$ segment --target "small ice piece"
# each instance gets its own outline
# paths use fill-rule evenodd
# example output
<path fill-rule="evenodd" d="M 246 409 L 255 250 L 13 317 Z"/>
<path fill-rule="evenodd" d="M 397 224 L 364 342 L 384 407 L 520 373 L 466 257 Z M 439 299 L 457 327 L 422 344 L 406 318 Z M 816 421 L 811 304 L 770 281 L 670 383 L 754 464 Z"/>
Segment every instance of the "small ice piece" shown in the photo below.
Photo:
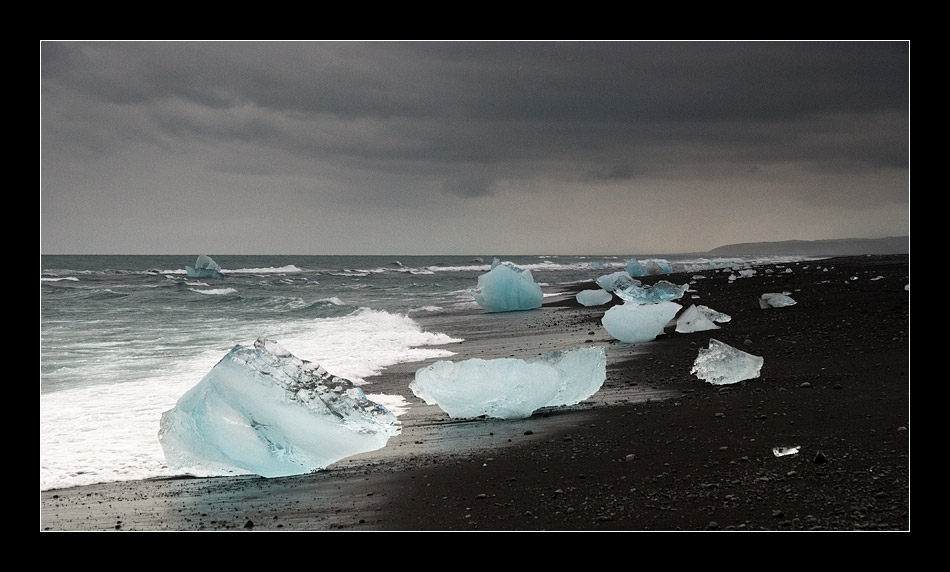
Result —
<path fill-rule="evenodd" d="M 619 271 L 613 273 L 601 276 L 596 279 L 596 283 L 604 290 L 608 292 L 612 292 L 629 287 L 633 285 L 639 285 L 640 281 L 633 279 L 626 271 Z"/>
<path fill-rule="evenodd" d="M 400 425 L 395 416 L 384 407 L 368 399 L 362 391 L 348 380 L 331 375 L 319 365 L 299 359 L 273 341 L 258 339 L 253 346 L 236 345 L 199 383 L 180 398 L 174 408 L 162 414 L 159 437 L 168 466 L 174 471 L 202 476 L 249 474 L 273 477 L 301 474 L 324 468 L 341 459 L 357 454 L 382 448 L 391 436 L 399 434 Z"/>
<path fill-rule="evenodd" d="M 602 289 L 591 289 L 579 292 L 576 296 L 577 301 L 584 306 L 597 306 L 605 304 L 613 298 L 612 294 Z"/>
<path fill-rule="evenodd" d="M 503 312 L 535 309 L 541 307 L 543 300 L 543 294 L 540 286 L 534 280 L 530 271 L 508 263 L 500 263 L 496 261 L 489 272 L 479 276 L 477 286 L 472 292 L 477 303 L 482 307 L 490 312 Z"/>
<path fill-rule="evenodd" d="M 695 305 L 690 305 L 677 319 L 675 331 L 682 333 L 690 333 L 718 329 L 720 328 Z"/>
<path fill-rule="evenodd" d="M 202 254 L 197 259 L 194 267 L 186 266 L 186 272 L 189 277 L 196 278 L 210 278 L 219 279 L 223 277 L 220 272 L 221 268 L 213 259 L 206 255 Z"/>
<path fill-rule="evenodd" d="M 439 361 L 418 370 L 410 387 L 413 393 L 430 405 L 436 404 L 452 418 L 470 418 L 482 416 L 505 419 L 529 418 L 535 410 L 545 407 L 574 405 L 588 398 L 598 391 L 606 379 L 606 357 L 603 347 L 590 347 L 566 351 L 555 351 L 527 360 L 508 358 L 487 360 L 475 358 L 457 362 Z"/>
<path fill-rule="evenodd" d="M 758 378 L 765 358 L 752 355 L 732 347 L 711 337 L 709 347 L 700 349 L 697 357 L 690 372 L 703 380 L 715 385 L 733 384 L 744 380 Z"/>
<path fill-rule="evenodd" d="M 602 319 L 602 324 L 611 336 L 625 343 L 640 343 L 652 341 L 659 335 L 663 333 L 665 327 L 675 316 L 682 306 L 673 302 L 665 301 L 654 304 L 641 305 L 629 302 L 613 307 L 606 311 Z"/>
<path fill-rule="evenodd" d="M 633 285 L 613 291 L 624 301 L 640 304 L 653 304 L 664 301 L 670 301 L 678 299 L 682 297 L 689 287 L 688 283 L 681 286 L 665 280 L 661 280 L 652 286 Z"/>
<path fill-rule="evenodd" d="M 707 318 L 716 323 L 726 323 L 731 321 L 731 317 L 727 314 L 714 310 L 704 305 L 700 305 L 696 307 L 700 312 L 704 314 Z"/>
<path fill-rule="evenodd" d="M 782 293 L 765 293 L 760 296 L 759 303 L 761 309 L 785 307 L 797 304 L 797 302 L 786 294 Z"/>
<path fill-rule="evenodd" d="M 775 457 L 779 457 L 797 454 L 800 452 L 800 446 L 795 446 L 791 447 L 774 447 L 772 450 Z"/>

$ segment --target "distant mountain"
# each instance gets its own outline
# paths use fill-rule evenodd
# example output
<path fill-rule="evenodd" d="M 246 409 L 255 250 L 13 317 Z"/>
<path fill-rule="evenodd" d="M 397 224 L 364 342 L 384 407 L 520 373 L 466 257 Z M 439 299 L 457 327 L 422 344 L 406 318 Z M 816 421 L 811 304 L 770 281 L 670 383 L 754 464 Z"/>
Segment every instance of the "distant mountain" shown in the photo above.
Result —
<path fill-rule="evenodd" d="M 755 255 L 795 255 L 818 256 L 846 256 L 872 254 L 909 254 L 909 236 L 901 236 L 876 239 L 839 239 L 808 241 L 795 240 L 789 241 L 743 243 L 721 246 L 709 251 L 707 254 L 722 256 Z"/>

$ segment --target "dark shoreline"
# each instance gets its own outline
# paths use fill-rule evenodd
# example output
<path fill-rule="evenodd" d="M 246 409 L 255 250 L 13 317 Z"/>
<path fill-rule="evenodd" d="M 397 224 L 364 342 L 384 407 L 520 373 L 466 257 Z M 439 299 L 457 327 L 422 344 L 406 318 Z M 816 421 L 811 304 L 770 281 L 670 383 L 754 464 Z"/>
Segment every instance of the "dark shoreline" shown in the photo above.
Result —
<path fill-rule="evenodd" d="M 580 308 L 570 295 L 546 299 L 542 311 L 497 315 L 478 313 L 448 318 L 431 329 L 466 338 L 455 358 L 523 356 L 585 344 L 605 345 L 608 352 L 608 381 L 597 397 L 573 409 L 541 412 L 524 421 L 450 421 L 434 406 L 425 406 L 405 389 L 419 363 L 390 367 L 370 391 L 405 394 L 414 406 L 403 418 L 408 429 L 381 451 L 349 459 L 318 473 L 288 478 L 161 479 L 103 484 L 40 492 L 40 530 L 713 530 L 909 530 L 909 291 L 908 255 L 837 258 L 783 266 L 730 282 L 726 273 L 705 271 L 695 285 L 697 300 L 685 298 L 680 303 L 701 303 L 731 315 L 733 320 L 715 332 L 665 335 L 646 345 L 629 347 L 610 340 L 598 322 L 606 307 Z M 711 337 L 765 358 L 761 378 L 730 386 L 711 386 L 688 374 L 693 360 Z M 758 294 L 785 290 L 799 303 L 789 308 L 760 310 Z M 799 454 L 775 458 L 772 447 L 800 445 Z M 692 278 L 683 274 L 657 277 L 681 284 Z"/>

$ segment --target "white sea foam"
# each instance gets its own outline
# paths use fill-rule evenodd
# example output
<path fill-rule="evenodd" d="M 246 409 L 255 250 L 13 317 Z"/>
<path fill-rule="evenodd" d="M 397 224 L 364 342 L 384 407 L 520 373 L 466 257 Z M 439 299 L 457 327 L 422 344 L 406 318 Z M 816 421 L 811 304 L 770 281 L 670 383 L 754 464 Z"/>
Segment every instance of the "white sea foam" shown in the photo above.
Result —
<path fill-rule="evenodd" d="M 247 274 L 275 274 L 298 273 L 303 271 L 295 265 L 286 265 L 288 266 L 276 267 L 250 268 L 242 268 L 234 269 L 222 268 L 222 273 Z"/>
<path fill-rule="evenodd" d="M 95 364 L 89 364 L 84 375 L 102 383 L 42 394 L 40 398 L 40 490 L 103 482 L 170 476 L 157 436 L 161 413 L 173 407 L 180 396 L 198 382 L 230 348 L 215 347 L 201 352 L 199 356 L 170 364 L 160 372 L 143 369 L 128 372 L 138 379 L 116 379 L 116 368 L 109 368 L 111 376 L 98 376 Z M 369 377 L 396 363 L 454 355 L 446 344 L 462 341 L 440 333 L 426 332 L 409 317 L 370 309 L 362 309 L 344 317 L 288 322 L 273 334 L 286 348 L 300 358 L 319 363 L 331 373 L 372 387 Z M 405 407 L 398 396 L 389 396 L 384 406 L 394 406 L 397 416 Z M 248 343 L 254 340 L 234 340 L 233 343 Z"/>
<path fill-rule="evenodd" d="M 197 293 L 208 295 L 223 295 L 232 294 L 237 292 L 237 290 L 233 288 L 216 288 L 212 289 L 202 290 L 191 288 L 191 290 Z"/>

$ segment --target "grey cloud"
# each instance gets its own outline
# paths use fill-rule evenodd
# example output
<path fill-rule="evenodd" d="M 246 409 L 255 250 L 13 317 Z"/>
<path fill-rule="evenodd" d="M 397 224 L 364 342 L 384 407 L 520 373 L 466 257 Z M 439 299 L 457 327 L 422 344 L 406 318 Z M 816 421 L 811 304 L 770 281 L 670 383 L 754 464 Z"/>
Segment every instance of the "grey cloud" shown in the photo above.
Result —
<path fill-rule="evenodd" d="M 246 186 L 293 187 L 293 195 L 348 202 L 356 213 L 362 200 L 414 209 L 440 197 L 473 203 L 539 188 L 535 181 L 564 181 L 564 187 L 591 194 L 629 184 L 628 195 L 655 184 L 737 177 L 759 182 L 771 177 L 806 178 L 811 187 L 793 191 L 814 201 L 814 183 L 823 177 L 887 175 L 871 196 L 876 201 L 898 201 L 906 190 L 892 185 L 909 163 L 909 43 L 897 42 L 52 42 L 41 43 L 41 152 L 45 200 L 63 204 L 76 199 L 75 181 L 133 180 L 153 164 L 204 180 L 208 197 L 243 176 L 256 178 Z"/>

